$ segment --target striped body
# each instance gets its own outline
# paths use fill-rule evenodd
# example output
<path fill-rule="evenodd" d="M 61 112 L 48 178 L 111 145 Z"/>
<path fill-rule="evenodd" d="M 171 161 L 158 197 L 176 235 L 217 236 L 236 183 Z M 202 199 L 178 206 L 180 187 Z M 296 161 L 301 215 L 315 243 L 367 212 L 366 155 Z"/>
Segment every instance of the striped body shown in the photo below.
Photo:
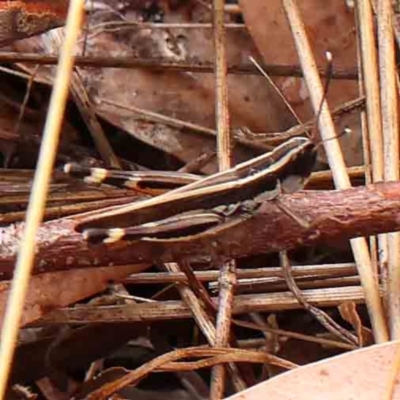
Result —
<path fill-rule="evenodd" d="M 184 232 L 191 232 L 187 225 L 191 219 L 184 217 L 179 226 L 179 218 L 181 214 L 197 210 L 203 216 L 196 219 L 192 214 L 193 225 L 200 224 L 205 230 L 222 223 L 242 213 L 241 206 L 237 207 L 237 212 L 214 211 L 219 207 L 235 204 L 240 204 L 250 200 L 256 203 L 274 198 L 280 193 L 292 193 L 302 188 L 310 175 L 316 159 L 316 150 L 312 141 L 302 137 L 295 137 L 285 142 L 270 152 L 259 156 L 225 171 L 197 180 L 154 198 L 122 206 L 112 207 L 105 209 L 95 216 L 88 218 L 78 225 L 77 230 L 85 232 L 86 239 L 96 241 L 102 240 L 111 241 L 131 238 L 135 240 L 145 237 L 157 237 L 161 235 L 167 236 L 169 223 L 171 227 L 171 237 L 189 236 Z M 192 231 L 199 233 L 197 229 L 193 227 Z M 118 226 L 118 230 L 109 229 Z"/>

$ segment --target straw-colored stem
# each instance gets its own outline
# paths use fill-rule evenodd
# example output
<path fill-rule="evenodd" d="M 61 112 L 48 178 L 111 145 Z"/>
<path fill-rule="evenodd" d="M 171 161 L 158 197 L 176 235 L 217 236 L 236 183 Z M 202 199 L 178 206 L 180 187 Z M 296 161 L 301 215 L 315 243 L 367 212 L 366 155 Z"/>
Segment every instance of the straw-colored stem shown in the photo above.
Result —
<path fill-rule="evenodd" d="M 383 149 L 383 142 L 378 73 L 378 61 L 374 29 L 373 12 L 372 8 L 374 4 L 369 0 L 357 0 L 355 4 L 357 28 L 358 33 L 359 51 L 361 63 L 363 91 L 366 97 L 366 113 L 368 145 L 370 149 L 372 173 L 372 181 L 377 182 L 382 181 L 384 172 Z M 371 251 L 376 251 L 376 243 L 378 246 L 378 258 L 375 253 L 372 256 L 374 261 L 375 279 L 378 280 L 377 273 L 379 269 L 380 271 L 383 287 L 386 294 L 388 287 L 387 279 L 388 249 L 388 239 L 387 235 L 377 235 L 377 241 L 371 241 Z M 377 268 L 376 261 L 379 257 L 379 268 Z"/>
<path fill-rule="evenodd" d="M 396 77 L 395 45 L 393 33 L 393 14 L 391 0 L 378 0 L 377 7 L 379 50 L 380 80 L 381 85 L 380 89 L 381 97 L 383 138 L 384 150 L 384 175 L 385 181 L 396 181 L 400 179 L 399 170 L 399 140 Z M 388 254 L 387 252 L 388 270 L 388 281 L 386 297 L 386 303 L 388 307 L 391 337 L 392 341 L 400 338 L 400 233 L 387 233 Z"/>
<path fill-rule="evenodd" d="M 59 139 L 59 135 L 68 94 L 68 89 L 74 61 L 74 48 L 79 34 L 83 13 L 84 0 L 78 0 L 70 2 L 66 28 L 66 34 L 62 49 L 53 92 L 51 99 L 40 152 L 27 214 L 25 229 L 21 242 L 9 299 L 4 319 L 3 329 L 1 333 L 0 354 L 0 399 L 3 399 L 6 391 L 9 373 L 16 344 L 17 336 L 35 253 L 36 234 L 42 220 L 47 193 Z"/>
<path fill-rule="evenodd" d="M 383 149 L 382 128 L 380 110 L 380 98 L 378 74 L 378 59 L 376 49 L 376 43 L 374 33 L 374 27 L 372 10 L 370 0 L 356 0 L 357 23 L 358 33 L 360 44 L 361 67 L 363 71 L 363 77 L 366 100 L 366 112 L 371 150 L 372 172 L 374 182 L 383 181 Z"/>
<path fill-rule="evenodd" d="M 388 340 L 388 334 L 381 299 L 380 300 L 379 288 L 374 277 L 370 256 L 368 250 L 367 243 L 364 238 L 351 239 L 351 245 L 358 270 L 363 287 L 375 337 L 378 343 Z M 314 112 L 318 112 L 323 95 L 323 89 L 308 40 L 306 34 L 304 26 L 301 20 L 300 13 L 296 4 L 293 0 L 283 0 L 285 11 L 291 28 L 300 62 L 303 69 L 305 81 L 307 86 Z M 319 124 L 320 133 L 324 141 L 325 149 L 330 167 L 332 171 L 334 182 L 337 189 L 345 189 L 351 186 L 343 157 L 338 141 L 334 140 L 337 136 L 329 110 L 326 101 L 321 108 Z"/>

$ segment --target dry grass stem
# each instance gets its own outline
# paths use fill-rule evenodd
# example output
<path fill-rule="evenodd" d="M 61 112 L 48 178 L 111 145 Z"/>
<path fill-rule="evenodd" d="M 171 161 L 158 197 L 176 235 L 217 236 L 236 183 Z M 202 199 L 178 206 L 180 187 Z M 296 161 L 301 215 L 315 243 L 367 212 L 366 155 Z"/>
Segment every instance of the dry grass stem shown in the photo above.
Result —
<path fill-rule="evenodd" d="M 84 0 L 76 0 L 70 4 L 66 29 L 66 36 L 60 56 L 59 66 L 45 126 L 43 139 L 29 205 L 24 234 L 20 247 L 10 294 L 1 334 L 0 359 L 0 398 L 4 398 L 7 385 L 8 377 L 16 343 L 17 336 L 35 253 L 36 233 L 40 225 L 42 218 L 58 142 L 60 130 L 69 90 L 69 84 L 73 67 L 75 45 L 78 37 L 83 16 Z"/>
<path fill-rule="evenodd" d="M 398 97 L 398 92 L 396 82 L 397 73 L 396 69 L 395 50 L 395 45 L 393 33 L 393 15 L 392 4 L 390 0 L 380 0 L 377 4 L 377 13 L 379 48 L 380 93 L 381 97 L 383 138 L 384 152 L 384 177 L 386 181 L 398 181 L 400 177 L 399 170 L 400 167 L 399 156 Z M 400 251 L 400 234 L 397 232 L 387 234 L 388 253 L 387 254 L 387 267 L 388 271 L 385 298 L 389 314 L 389 322 L 391 337 L 392 340 L 400 339 Z"/>
<path fill-rule="evenodd" d="M 294 277 L 307 277 L 311 276 L 324 277 L 344 276 L 353 275 L 356 271 L 356 266 L 352 263 L 345 263 L 341 264 L 329 264 L 302 266 L 292 266 L 292 273 Z M 177 272 L 161 273 L 163 272 L 151 273 L 146 272 L 129 276 L 124 282 L 128 284 L 144 284 L 177 283 L 187 283 L 187 277 L 184 273 Z M 237 269 L 237 275 L 238 283 L 242 279 L 255 279 L 278 278 L 283 278 L 283 274 L 280 267 L 266 267 L 268 268 L 244 269 Z M 197 279 L 203 282 L 217 281 L 219 272 L 215 270 L 209 271 L 193 271 Z"/>
<path fill-rule="evenodd" d="M 62 323 L 73 324 L 79 324 L 101 322 L 134 322 L 138 321 L 147 322 L 160 320 L 183 319 L 192 318 L 193 314 L 187 305 L 181 301 L 172 300 L 153 303 L 147 303 L 124 306 L 118 306 L 98 307 L 88 306 L 76 308 L 67 308 L 59 309 L 50 313 L 40 320 L 40 324 L 58 324 Z M 302 308 L 291 292 L 278 292 L 276 293 L 241 295 L 235 296 L 235 302 L 233 312 L 236 315 L 246 314 L 250 311 L 255 312 L 273 312 L 298 309 Z M 364 302 L 363 290 L 360 286 L 303 290 L 303 295 L 307 302 L 317 307 L 331 307 L 347 301 L 358 303 Z M 211 299 L 216 302 L 216 297 Z"/>
<path fill-rule="evenodd" d="M 362 284 L 366 294 L 366 300 L 372 324 L 375 337 L 378 343 L 388 340 L 388 335 L 383 308 L 379 292 L 379 288 L 373 272 L 371 260 L 366 240 L 363 238 L 355 238 L 350 241 Z M 312 53 L 296 3 L 292 0 L 283 0 L 285 10 L 293 35 L 297 51 L 304 73 L 306 83 L 315 114 L 318 112 L 323 96 L 323 88 L 317 71 Z M 341 189 L 349 188 L 351 186 L 344 161 L 338 141 L 333 139 L 337 137 L 326 101 L 325 101 L 322 107 L 320 115 L 319 127 L 322 138 L 325 140 L 324 145 L 330 167 L 331 167 L 336 188 Z M 367 63 L 371 64 L 371 60 Z"/>

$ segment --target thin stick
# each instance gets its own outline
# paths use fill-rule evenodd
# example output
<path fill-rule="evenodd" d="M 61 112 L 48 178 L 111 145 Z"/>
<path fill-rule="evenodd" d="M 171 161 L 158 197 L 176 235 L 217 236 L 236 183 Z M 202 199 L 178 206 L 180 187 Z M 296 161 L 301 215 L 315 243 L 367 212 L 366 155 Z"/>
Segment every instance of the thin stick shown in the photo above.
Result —
<path fill-rule="evenodd" d="M 168 125 L 173 126 L 179 128 L 184 128 L 188 129 L 208 135 L 212 136 L 216 136 L 216 131 L 212 129 L 201 126 L 196 124 L 181 120 L 158 113 L 143 109 L 135 106 L 131 104 L 127 105 L 104 98 L 101 98 L 101 103 L 109 105 L 142 115 L 154 121 L 159 121 Z"/>
<path fill-rule="evenodd" d="M 392 5 L 390 0 L 379 0 L 377 4 L 379 51 L 381 94 L 382 120 L 382 127 L 384 134 L 384 175 L 385 181 L 396 181 L 400 179 L 399 169 L 400 165 L 399 160 L 399 142 L 398 119 L 396 80 L 395 44 L 393 33 L 393 18 Z M 387 233 L 388 251 L 387 255 L 388 267 L 388 281 L 386 298 L 389 314 L 389 322 L 390 326 L 391 340 L 400 339 L 400 256 L 399 252 L 400 244 L 400 233 Z"/>
<path fill-rule="evenodd" d="M 287 285 L 289 289 L 297 300 L 304 308 L 306 310 L 311 313 L 314 317 L 319 322 L 332 334 L 339 337 L 343 341 L 349 344 L 357 345 L 358 341 L 357 337 L 342 327 L 331 317 L 324 311 L 308 303 L 298 286 L 292 274 L 290 262 L 286 251 L 281 251 L 280 254 L 281 267 L 284 274 Z"/>
<path fill-rule="evenodd" d="M 329 339 L 322 338 L 291 331 L 288 331 L 271 327 L 266 325 L 261 325 L 256 323 L 234 319 L 233 322 L 236 326 L 239 326 L 253 330 L 278 335 L 289 338 L 292 338 L 308 342 L 317 343 L 322 345 L 340 348 L 348 350 L 353 350 L 358 348 L 357 346 Z M 265 345 L 265 339 L 260 339 L 263 341 L 263 345 Z"/>
<path fill-rule="evenodd" d="M 356 11 L 359 48 L 359 52 L 361 60 L 362 76 L 362 81 L 366 99 L 366 114 L 368 142 L 372 169 L 372 181 L 377 182 L 382 181 L 384 176 L 383 143 L 380 102 L 378 67 L 372 5 L 370 0 L 357 0 L 356 4 Z M 378 246 L 378 257 L 374 255 L 374 258 L 379 259 L 382 276 L 382 281 L 384 289 L 388 289 L 387 275 L 388 253 L 388 239 L 387 235 L 378 235 L 377 240 L 370 242 L 373 244 L 372 251 Z M 375 270 L 375 278 L 377 281 L 377 262 L 375 261 L 372 265 Z"/>
<path fill-rule="evenodd" d="M 375 339 L 379 342 L 383 342 L 388 340 L 388 334 L 381 300 L 377 283 L 374 276 L 370 257 L 367 244 L 365 238 L 355 238 L 350 241 L 360 277 L 365 293 L 366 301 L 373 328 Z M 283 0 L 285 10 L 293 35 L 299 58 L 302 65 L 308 90 L 315 113 L 317 113 L 323 94 L 323 90 L 312 53 L 300 15 L 297 5 L 293 0 Z M 350 181 L 338 141 L 333 139 L 337 137 L 330 112 L 325 101 L 320 116 L 319 127 L 324 144 L 329 164 L 331 168 L 335 185 L 337 189 L 343 189 L 351 187 Z"/>
<path fill-rule="evenodd" d="M 216 104 L 215 104 L 217 132 L 217 144 L 219 168 L 222 171 L 231 168 L 232 158 L 232 147 L 230 131 L 230 122 L 228 106 L 228 94 L 227 71 L 227 59 L 225 45 L 224 10 L 224 0 L 214 0 L 213 5 L 213 12 L 215 61 L 215 74 L 216 96 Z"/>
<path fill-rule="evenodd" d="M 368 125 L 365 107 L 360 110 L 360 119 L 362 138 L 362 151 L 364 163 L 364 176 L 366 185 L 373 183 L 372 173 L 371 150 L 369 140 Z M 379 272 L 377 244 L 377 236 L 369 236 L 369 243 L 371 262 L 373 273 L 377 276 Z M 364 78 L 364 72 L 362 68 L 359 68 L 358 90 L 361 96 L 365 97 Z M 381 265 L 381 280 L 383 288 L 383 292 L 385 293 L 387 284 L 387 275 L 385 266 Z M 357 35 L 357 39 L 358 43 L 357 48 L 357 64 L 362 65 L 361 56 L 361 40 L 360 35 Z M 355 19 L 356 26 L 358 26 L 358 15 L 356 12 Z"/>
<path fill-rule="evenodd" d="M 104 384 L 85 397 L 89 400 L 96 400 L 109 398 L 112 394 L 126 386 L 131 385 L 135 385 L 138 381 L 142 379 L 158 368 L 170 362 L 190 357 L 208 357 L 218 355 L 227 355 L 236 353 L 239 357 L 222 357 L 220 361 L 227 362 L 231 361 L 236 362 L 266 362 L 286 368 L 295 368 L 297 365 L 264 352 L 253 352 L 240 349 L 210 348 L 206 347 L 190 347 L 192 348 L 179 349 L 162 355 L 144 364 L 133 371 L 131 371 L 122 377 L 110 382 Z M 243 357 L 247 354 L 251 355 L 251 357 Z M 200 366 L 209 366 L 208 363 Z"/>
<path fill-rule="evenodd" d="M 212 23 L 151 23 L 131 21 L 107 21 L 109 22 L 100 23 L 93 25 L 90 29 L 90 38 L 92 38 L 94 34 L 105 32 L 117 32 L 123 29 L 158 29 L 156 30 L 163 29 L 167 30 L 174 29 L 212 29 Z M 229 29 L 242 30 L 246 29 L 246 25 L 242 23 L 224 23 L 225 29 Z"/>
<path fill-rule="evenodd" d="M 200 329 L 206 338 L 210 346 L 215 346 L 216 334 L 216 330 L 212 319 L 201 304 L 201 299 L 195 294 L 191 288 L 185 285 L 178 285 L 177 288 L 182 299 L 189 308 L 192 315 Z M 244 390 L 246 386 L 239 373 L 237 366 L 233 363 L 227 365 L 234 387 L 238 391 Z M 165 266 L 168 271 L 176 273 L 180 272 L 181 266 L 183 264 L 170 263 L 166 263 Z"/>
<path fill-rule="evenodd" d="M 80 67 L 125 68 L 142 68 L 155 71 L 195 72 L 198 73 L 213 73 L 214 69 L 212 64 L 208 62 L 201 63 L 195 62 L 172 62 L 165 58 L 149 58 L 125 56 L 114 57 L 106 56 L 77 56 L 75 65 Z M 44 65 L 55 65 L 57 62 L 57 57 L 50 55 L 45 55 L 34 53 L 0 52 L 0 63 L 20 63 Z M 303 74 L 298 65 L 265 64 L 261 64 L 262 68 L 271 76 L 303 77 Z M 228 66 L 228 72 L 234 74 L 255 75 L 260 76 L 259 72 L 251 63 L 241 64 Z M 347 80 L 358 80 L 357 68 L 348 68 L 346 69 L 334 69 L 332 76 L 333 79 Z M 323 76 L 324 71 L 320 69 L 319 73 Z"/>
<path fill-rule="evenodd" d="M 333 277 L 352 276 L 356 271 L 354 263 L 344 263 L 342 264 L 327 264 L 315 265 L 293 266 L 292 273 L 294 277 L 303 277 L 311 276 L 323 278 L 324 277 Z M 143 273 L 137 273 L 124 279 L 125 284 L 143 285 L 169 283 L 187 283 L 188 281 L 186 274 L 178 272 L 174 273 L 170 272 L 169 273 L 155 272 L 153 273 L 145 272 Z M 284 278 L 280 267 L 265 267 L 267 268 L 241 269 L 236 270 L 238 279 Z M 194 271 L 196 278 L 202 282 L 206 282 L 215 281 L 218 277 L 218 270 L 212 270 L 210 271 Z"/>
<path fill-rule="evenodd" d="M 268 73 L 263 70 L 261 66 L 253 57 L 249 57 L 250 60 L 256 67 L 260 72 L 266 79 L 269 85 L 273 88 L 294 118 L 299 126 L 302 126 L 303 124 L 300 119 L 296 112 L 289 102 L 287 100 L 284 95 L 280 89 L 274 82 L 268 74 Z"/>
<path fill-rule="evenodd" d="M 366 104 L 368 128 L 371 150 L 371 155 L 373 178 L 375 182 L 383 180 L 383 152 L 382 129 L 380 110 L 380 105 L 377 63 L 376 45 L 374 37 L 374 27 L 373 18 L 370 0 L 356 0 L 356 8 L 359 34 L 360 46 L 361 65 L 363 70 L 363 76 L 366 100 Z"/>
<path fill-rule="evenodd" d="M 230 168 L 232 163 L 232 139 L 230 131 L 230 125 L 228 105 L 227 60 L 225 45 L 224 6 L 225 0 L 213 0 L 213 27 L 215 58 L 216 107 L 217 143 L 217 147 L 219 170 L 222 171 Z M 229 345 L 233 305 L 234 289 L 236 282 L 236 262 L 231 260 L 222 265 L 219 278 L 220 286 L 216 327 L 216 333 L 215 346 L 220 347 L 228 347 Z M 225 366 L 221 364 L 213 367 L 211 375 L 210 399 L 214 400 L 218 400 L 224 397 L 225 385 Z"/>
<path fill-rule="evenodd" d="M 3 328 L 1 333 L 0 354 L 0 399 L 4 398 L 10 369 L 15 347 L 26 294 L 35 254 L 36 234 L 42 220 L 49 183 L 56 154 L 56 149 L 68 94 L 69 84 L 73 67 L 74 57 L 74 48 L 78 37 L 83 16 L 84 0 L 70 1 L 66 27 L 66 34 L 62 49 L 53 92 L 51 99 L 35 176 L 27 216 L 26 224 L 18 256 L 8 304 L 5 315 Z"/>
<path fill-rule="evenodd" d="M 153 303 L 142 303 L 134 305 L 110 306 L 92 306 L 65 308 L 60 308 L 47 314 L 39 321 L 41 326 L 56 324 L 84 324 L 93 323 L 140 322 L 145 323 L 163 320 L 186 319 L 193 318 L 193 311 L 182 301 L 172 300 Z M 301 309 L 302 307 L 290 292 L 276 292 L 259 294 L 239 295 L 235 297 L 234 311 L 235 315 L 246 315 L 250 312 L 257 312 L 270 313 Z M 364 303 L 364 294 L 361 286 L 347 286 L 330 288 L 302 290 L 302 292 L 307 302 L 317 307 L 336 307 L 342 303 L 348 301 L 359 303 Z M 213 296 L 212 301 L 217 299 Z"/>
<path fill-rule="evenodd" d="M 142 115 L 150 120 L 155 121 L 159 121 L 167 125 L 179 128 L 187 129 L 214 137 L 217 136 L 217 131 L 200 125 L 170 117 L 162 114 L 139 108 L 131 104 L 127 105 L 117 102 L 108 99 L 102 98 L 101 103 L 107 104 L 116 107 L 132 112 Z M 258 142 L 253 139 L 249 140 L 243 139 L 239 137 L 235 137 L 236 141 L 241 144 L 258 149 L 266 151 L 269 147 L 262 143 Z"/>
<path fill-rule="evenodd" d="M 87 92 L 78 68 L 76 67 L 71 79 L 71 94 L 83 120 L 87 127 L 92 138 L 95 148 L 106 163 L 109 166 L 116 169 L 121 169 L 121 164 L 118 158 L 115 154 L 98 119 L 92 102 Z M 64 39 L 62 32 L 57 31 L 53 31 L 48 34 L 49 39 L 48 48 L 53 51 L 60 47 Z"/>

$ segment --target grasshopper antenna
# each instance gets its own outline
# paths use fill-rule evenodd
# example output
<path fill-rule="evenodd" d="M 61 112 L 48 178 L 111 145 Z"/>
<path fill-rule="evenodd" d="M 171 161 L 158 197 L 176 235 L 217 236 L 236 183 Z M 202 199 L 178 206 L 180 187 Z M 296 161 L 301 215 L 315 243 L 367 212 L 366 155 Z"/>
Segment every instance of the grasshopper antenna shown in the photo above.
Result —
<path fill-rule="evenodd" d="M 324 74 L 326 78 L 323 90 L 323 94 L 321 100 L 315 120 L 315 123 L 312 132 L 317 132 L 319 120 L 325 101 L 326 103 L 328 91 L 332 80 L 333 70 L 333 56 L 330 51 L 326 51 L 325 55 L 327 63 L 326 65 L 325 74 Z M 337 139 L 343 136 L 351 133 L 351 128 L 345 127 L 342 132 L 335 137 L 326 139 L 325 142 L 329 140 Z M 322 144 L 324 141 L 319 141 L 318 145 Z"/>
<path fill-rule="evenodd" d="M 265 77 L 268 82 L 274 89 L 295 119 L 299 125 L 302 125 L 302 122 L 291 105 L 290 104 L 286 99 L 282 92 L 273 81 L 269 75 L 256 60 L 251 56 L 250 55 L 249 59 L 263 76 Z"/>
<path fill-rule="evenodd" d="M 333 67 L 333 56 L 331 52 L 330 51 L 326 51 L 325 55 L 327 64 L 326 63 L 325 75 L 326 77 L 324 85 L 323 92 L 317 113 L 316 115 L 314 127 L 313 126 L 312 132 L 316 132 L 318 130 L 318 126 L 319 120 L 324 104 L 326 101 L 327 95 L 331 81 L 332 77 Z"/>

